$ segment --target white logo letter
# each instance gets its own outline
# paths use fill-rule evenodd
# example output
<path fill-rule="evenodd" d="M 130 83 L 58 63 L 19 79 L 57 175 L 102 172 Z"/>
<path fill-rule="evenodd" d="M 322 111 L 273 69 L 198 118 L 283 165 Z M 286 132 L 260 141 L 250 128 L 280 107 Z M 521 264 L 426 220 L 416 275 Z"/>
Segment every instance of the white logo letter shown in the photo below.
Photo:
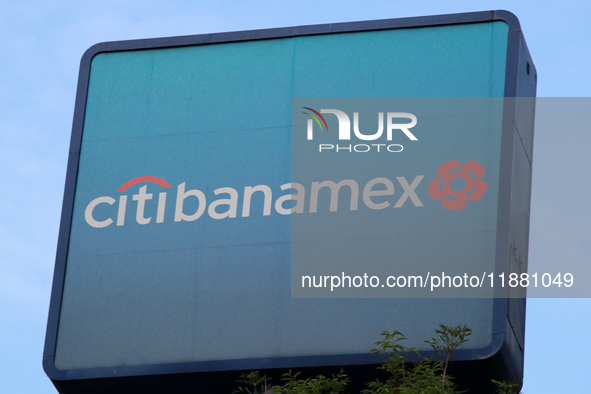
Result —
<path fill-rule="evenodd" d="M 175 210 L 175 222 L 184 221 L 192 221 L 196 220 L 201 217 L 205 210 L 206 202 L 206 198 L 202 191 L 196 189 L 185 192 L 185 182 L 184 182 L 178 186 L 177 193 L 176 205 Z M 199 205 L 197 211 L 191 215 L 187 215 L 183 213 L 183 206 L 185 198 L 191 196 L 197 197 Z"/>
<path fill-rule="evenodd" d="M 110 225 L 114 221 L 110 218 L 103 221 L 98 221 L 93 218 L 93 211 L 96 206 L 102 203 L 106 203 L 112 206 L 115 202 L 115 199 L 111 197 L 106 196 L 97 198 L 90 202 L 85 211 L 85 219 L 90 226 L 97 228 L 102 228 Z"/>
<path fill-rule="evenodd" d="M 167 192 L 160 192 L 159 195 L 157 212 L 157 216 L 156 223 L 163 223 L 164 219 L 166 200 Z"/>
<path fill-rule="evenodd" d="M 420 175 L 416 176 L 411 185 L 409 186 L 407 181 L 406 181 L 405 177 L 397 177 L 398 182 L 400 183 L 404 190 L 404 194 L 400 198 L 394 206 L 394 208 L 400 208 L 404 203 L 409 196 L 415 206 L 424 206 L 416 194 L 415 190 L 418 185 L 424 177 L 424 175 Z"/>
<path fill-rule="evenodd" d="M 119 226 L 124 226 L 126 207 L 127 199 L 127 195 L 122 195 L 120 196 L 119 205 L 117 219 L 117 221 L 116 225 Z"/>
<path fill-rule="evenodd" d="M 417 117 L 410 113 L 388 113 L 387 116 L 388 120 L 387 121 L 387 139 L 392 141 L 392 130 L 399 129 L 405 133 L 407 137 L 411 140 L 418 140 L 408 129 L 414 127 L 417 123 Z M 411 123 L 401 124 L 393 124 L 392 121 L 393 118 L 407 118 L 411 120 Z"/>
<path fill-rule="evenodd" d="M 249 186 L 245 187 L 244 192 L 243 204 L 242 217 L 249 217 L 250 213 L 250 209 L 251 199 L 252 194 L 259 191 L 264 193 L 264 201 L 263 216 L 267 216 L 271 214 L 272 198 L 272 192 L 269 186 L 263 185 L 259 185 L 254 187 Z"/>
<path fill-rule="evenodd" d="M 330 206 L 330 211 L 333 212 L 338 210 L 338 199 L 339 191 L 342 186 L 347 186 L 351 188 L 350 210 L 355 211 L 358 207 L 358 198 L 359 190 L 357 182 L 350 179 L 346 179 L 337 184 L 332 181 L 312 182 L 311 188 L 310 209 L 310 213 L 314 213 L 317 212 L 318 196 L 320 188 L 328 187 L 331 193 Z"/>
<path fill-rule="evenodd" d="M 381 137 L 381 136 L 383 132 L 383 114 L 381 111 L 378 115 L 378 130 L 375 134 L 371 135 L 366 135 L 362 134 L 359 130 L 358 121 L 358 113 L 354 111 L 354 132 L 357 137 L 358 138 L 362 140 L 375 140 Z"/>
<path fill-rule="evenodd" d="M 278 213 L 282 215 L 287 215 L 293 213 L 303 213 L 304 207 L 305 193 L 305 189 L 302 184 L 296 183 L 288 183 L 281 186 L 281 190 L 291 189 L 295 189 L 297 192 L 297 194 L 290 194 L 282 196 L 276 200 L 275 204 L 275 208 Z M 283 201 L 295 201 L 296 203 L 293 207 L 289 208 L 283 208 Z"/>
<path fill-rule="evenodd" d="M 214 190 L 214 194 L 217 195 L 223 193 L 229 194 L 231 198 L 227 199 L 219 199 L 213 202 L 209 205 L 208 212 L 210 216 L 214 219 L 222 219 L 227 217 L 231 218 L 235 218 L 237 209 L 238 199 L 238 194 L 236 190 L 229 187 L 225 187 Z M 217 212 L 216 209 L 220 205 L 228 205 L 228 209 L 224 212 L 220 213 Z"/>
<path fill-rule="evenodd" d="M 375 196 L 379 196 L 394 195 L 394 185 L 389 179 L 385 178 L 376 178 L 369 181 L 364 188 L 363 193 L 363 200 L 366 206 L 371 209 L 376 210 L 387 208 L 391 204 L 387 201 L 380 203 L 375 203 L 370 199 Z M 386 186 L 386 190 L 371 190 L 377 184 L 382 184 Z"/>
<path fill-rule="evenodd" d="M 330 113 L 336 115 L 339 123 L 339 140 L 350 140 L 350 120 L 348 116 L 342 111 L 334 109 L 321 109 L 320 113 Z"/>
<path fill-rule="evenodd" d="M 146 193 L 147 187 L 148 186 L 144 186 L 139 189 L 139 194 L 133 195 L 132 199 L 135 201 L 138 201 L 138 203 L 136 215 L 136 219 L 137 223 L 143 225 L 147 224 L 151 221 L 151 217 L 147 218 L 144 218 L 145 201 L 152 199 L 152 193 Z"/>

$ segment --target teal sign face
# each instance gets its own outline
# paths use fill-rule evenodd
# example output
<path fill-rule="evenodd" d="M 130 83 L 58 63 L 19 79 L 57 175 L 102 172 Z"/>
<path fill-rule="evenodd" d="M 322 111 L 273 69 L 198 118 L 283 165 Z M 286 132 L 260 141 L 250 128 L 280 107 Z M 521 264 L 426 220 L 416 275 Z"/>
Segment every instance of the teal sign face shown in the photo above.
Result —
<path fill-rule="evenodd" d="M 153 373 L 215 371 L 248 368 L 334 364 L 337 356 L 347 355 L 349 365 L 377 362 L 366 354 L 381 331 L 394 329 L 410 333 L 408 346 L 422 347 L 438 324 L 467 324 L 474 332 L 470 355 L 495 353 L 499 343 L 498 302 L 491 298 L 402 298 L 387 292 L 341 294 L 342 300 L 318 291 L 305 293 L 297 286 L 307 266 L 292 263 L 323 258 L 310 247 L 312 240 L 336 241 L 335 249 L 347 252 L 370 244 L 386 231 L 405 262 L 415 249 L 422 260 L 441 255 L 444 261 L 477 253 L 480 274 L 498 265 L 498 209 L 502 196 L 504 97 L 507 93 L 510 33 L 507 20 L 485 18 L 468 24 L 432 23 L 411 30 L 399 26 L 287 34 L 226 39 L 215 36 L 197 36 L 191 44 L 114 43 L 96 47 L 83 59 L 82 74 L 88 76 L 77 103 L 67 192 L 73 202 L 64 213 L 44 363 L 48 375 L 56 381 Z M 354 179 L 359 191 L 340 194 L 338 205 L 353 216 L 332 216 L 331 196 L 318 182 Z M 330 107 L 350 114 L 352 142 L 336 140 L 339 118 L 336 113 L 321 113 Z M 361 166 L 354 175 L 338 164 L 342 153 L 331 145 L 347 143 Z M 361 243 L 338 249 L 347 237 L 347 229 L 333 239 L 325 231 L 337 228 L 368 229 Z M 465 133 L 473 122 L 489 125 L 464 138 L 454 134 L 455 121 Z M 424 233 L 428 226 L 448 228 L 448 240 Z M 462 196 L 448 188 L 456 178 L 470 183 Z M 382 113 L 383 135 L 370 140 L 378 128 L 378 113 Z M 360 153 L 365 147 L 380 143 L 382 152 Z M 457 254 L 462 242 L 475 246 L 471 253 Z M 366 118 L 355 124 L 354 111 Z M 380 170 L 367 172 L 372 161 Z M 306 185 L 301 197 L 296 184 Z M 312 208 L 316 181 L 316 212 Z M 362 272 L 349 266 L 354 277 Z"/>

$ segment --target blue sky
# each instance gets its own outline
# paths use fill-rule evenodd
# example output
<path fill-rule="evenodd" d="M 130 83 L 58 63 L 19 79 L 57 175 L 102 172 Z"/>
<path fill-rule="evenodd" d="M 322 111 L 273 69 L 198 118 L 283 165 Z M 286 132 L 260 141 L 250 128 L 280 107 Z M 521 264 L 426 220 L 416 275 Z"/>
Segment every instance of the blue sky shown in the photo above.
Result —
<path fill-rule="evenodd" d="M 41 360 L 57 238 L 79 62 L 84 51 L 97 42 L 301 25 L 500 9 L 510 10 L 518 16 L 538 72 L 538 97 L 588 97 L 591 91 L 591 4 L 582 0 L 557 2 L 553 1 L 419 1 L 413 2 L 385 1 L 224 1 L 212 2 L 171 0 L 166 3 L 154 1 L 0 1 L 0 54 L 0 166 L 3 180 L 0 195 L 0 247 L 3 257 L 0 261 L 0 393 L 56 393 L 41 367 Z M 580 130 L 555 129 L 553 133 L 537 133 L 535 137 L 530 249 L 530 266 L 537 259 L 559 265 L 564 261 L 587 262 L 591 251 L 587 237 L 591 220 L 587 176 L 583 171 L 591 166 L 591 160 L 585 156 L 585 147 L 591 146 L 591 138 Z M 588 386 L 584 365 L 591 348 L 588 338 L 591 309 L 590 299 L 530 299 L 527 307 L 525 393 L 587 392 Z"/>

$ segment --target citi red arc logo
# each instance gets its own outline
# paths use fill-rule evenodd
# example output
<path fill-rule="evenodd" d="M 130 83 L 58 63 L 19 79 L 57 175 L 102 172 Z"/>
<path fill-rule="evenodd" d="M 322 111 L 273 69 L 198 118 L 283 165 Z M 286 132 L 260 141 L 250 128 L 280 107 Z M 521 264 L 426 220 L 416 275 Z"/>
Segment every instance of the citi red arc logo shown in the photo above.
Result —
<path fill-rule="evenodd" d="M 141 176 L 143 177 L 138 177 L 131 180 L 125 183 L 119 188 L 118 187 L 117 191 L 124 191 L 130 187 L 136 184 L 144 182 L 150 182 L 155 183 L 163 187 L 167 188 L 171 187 L 169 183 L 160 178 L 152 176 Z"/>
<path fill-rule="evenodd" d="M 466 207 L 467 200 L 472 201 L 477 201 L 481 199 L 487 191 L 488 183 L 484 181 L 480 180 L 485 172 L 484 166 L 475 161 L 468 161 L 463 167 L 456 159 L 443 164 L 437 169 L 437 173 L 440 177 L 430 182 L 428 188 L 430 197 L 434 200 L 442 199 L 442 204 L 445 209 L 452 210 L 460 210 Z M 463 190 L 452 190 L 451 182 L 458 177 L 467 181 Z M 458 172 L 450 172 L 458 169 L 462 169 Z M 449 199 L 448 196 L 454 197 L 456 199 Z M 473 179 L 471 173 L 473 173 L 476 179 Z M 443 180 L 443 188 L 440 187 Z"/>
<path fill-rule="evenodd" d="M 106 227 L 114 222 L 111 218 L 99 221 L 94 218 L 93 213 L 94 209 L 100 204 L 106 203 L 112 205 L 117 201 L 109 196 L 104 196 L 92 200 L 86 208 L 85 213 L 85 220 L 91 227 L 100 228 Z M 151 217 L 146 219 L 144 216 L 145 204 L 146 200 L 151 200 L 153 196 L 151 193 L 147 193 L 147 184 L 139 188 L 139 193 L 132 196 L 132 200 L 137 201 L 137 208 L 136 221 L 140 224 L 147 224 L 151 221 Z M 160 178 L 152 176 L 142 176 L 130 180 L 118 188 L 117 191 L 125 191 L 130 187 L 139 183 L 151 182 L 166 188 L 171 188 L 169 183 Z M 116 226 L 123 226 L 125 222 L 125 218 L 127 203 L 127 195 L 120 195 L 119 200 Z M 164 220 L 164 215 L 167 192 L 159 193 L 156 222 L 161 224 Z"/>

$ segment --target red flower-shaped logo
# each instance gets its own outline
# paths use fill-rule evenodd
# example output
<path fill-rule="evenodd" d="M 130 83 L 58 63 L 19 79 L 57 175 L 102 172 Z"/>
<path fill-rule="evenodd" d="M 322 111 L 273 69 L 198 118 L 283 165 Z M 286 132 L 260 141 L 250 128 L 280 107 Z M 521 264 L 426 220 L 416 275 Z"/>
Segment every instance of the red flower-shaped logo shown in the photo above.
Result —
<path fill-rule="evenodd" d="M 488 187 L 487 182 L 480 180 L 484 174 L 485 170 L 482 165 L 475 161 L 468 161 L 463 167 L 457 160 L 453 160 L 441 165 L 437 170 L 437 174 L 441 177 L 431 181 L 428 188 L 430 197 L 434 200 L 441 199 L 444 208 L 450 210 L 460 210 L 464 208 L 467 200 L 473 201 L 477 201 L 483 197 Z M 458 176 L 467 181 L 463 190 L 452 190 L 451 181 L 455 180 Z M 460 172 L 450 172 L 461 168 Z M 448 199 L 448 195 L 456 199 Z M 441 181 L 443 181 L 443 187 L 441 188 Z M 472 174 L 476 177 L 473 179 Z"/>

